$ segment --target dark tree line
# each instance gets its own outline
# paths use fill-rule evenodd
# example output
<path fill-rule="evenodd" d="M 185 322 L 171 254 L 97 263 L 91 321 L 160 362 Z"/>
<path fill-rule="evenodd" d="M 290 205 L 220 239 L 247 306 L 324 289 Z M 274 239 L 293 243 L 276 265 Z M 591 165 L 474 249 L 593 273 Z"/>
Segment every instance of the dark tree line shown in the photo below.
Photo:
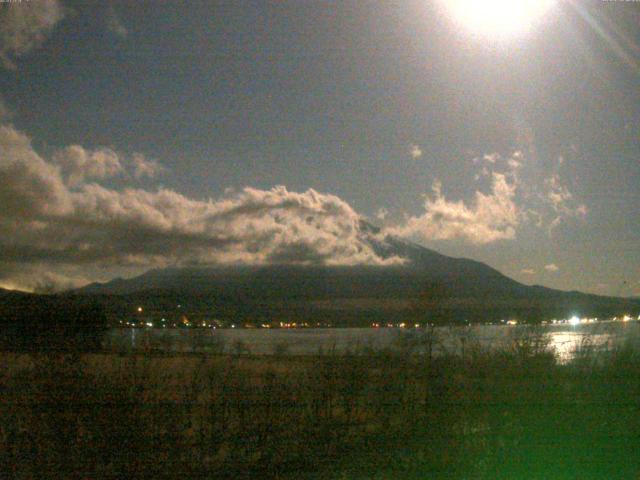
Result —
<path fill-rule="evenodd" d="M 3 350 L 24 351 L 94 351 L 100 349 L 103 337 L 107 329 L 107 320 L 104 305 L 90 298 L 61 296 L 27 295 L 18 298 L 3 299 L 0 304 L 0 346 Z"/>

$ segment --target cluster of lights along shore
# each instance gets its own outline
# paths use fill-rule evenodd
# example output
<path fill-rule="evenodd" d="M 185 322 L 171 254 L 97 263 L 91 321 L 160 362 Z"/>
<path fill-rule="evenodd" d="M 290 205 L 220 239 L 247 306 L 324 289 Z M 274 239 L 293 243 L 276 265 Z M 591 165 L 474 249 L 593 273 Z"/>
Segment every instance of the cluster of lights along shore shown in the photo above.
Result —
<path fill-rule="evenodd" d="M 212 329 L 225 328 L 254 328 L 275 329 L 280 328 L 285 329 L 308 328 L 333 328 L 334 324 L 327 322 L 309 322 L 305 321 L 287 322 L 282 321 L 265 323 L 229 323 L 216 318 L 205 320 L 190 320 L 186 314 L 182 314 L 176 319 L 168 321 L 166 317 L 154 318 L 145 314 L 145 308 L 138 305 L 135 309 L 135 318 L 119 321 L 119 325 L 124 328 L 208 328 Z M 567 318 L 540 321 L 541 325 L 570 325 L 575 326 L 585 324 L 612 322 L 621 322 L 640 321 L 640 315 L 635 317 L 626 313 L 625 315 L 606 318 L 572 316 Z M 402 329 L 431 327 L 430 323 L 408 323 L 404 322 L 394 323 L 386 323 L 374 322 L 370 324 L 370 328 L 398 328 Z M 503 319 L 498 322 L 488 322 L 483 324 L 514 326 L 522 323 L 515 319 Z M 177 304 L 177 310 L 181 309 L 183 305 Z"/>

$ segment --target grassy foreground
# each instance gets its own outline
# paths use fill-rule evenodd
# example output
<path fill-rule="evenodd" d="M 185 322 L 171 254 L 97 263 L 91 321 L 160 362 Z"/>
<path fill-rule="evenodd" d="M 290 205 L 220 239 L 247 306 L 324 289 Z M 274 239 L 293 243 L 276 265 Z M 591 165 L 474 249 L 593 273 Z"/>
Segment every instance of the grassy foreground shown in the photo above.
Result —
<path fill-rule="evenodd" d="M 572 363 L 561 366 L 541 342 L 518 340 L 507 351 L 487 352 L 468 345 L 464 357 L 416 355 L 409 344 L 393 351 L 307 357 L 228 355 L 118 355 L 114 354 L 48 355 L 0 353 L 0 470 L 6 478 L 25 479 L 50 478 L 184 478 L 387 479 L 473 478 L 536 479 L 637 478 L 640 474 L 640 355 L 628 347 L 598 355 L 585 348 Z"/>

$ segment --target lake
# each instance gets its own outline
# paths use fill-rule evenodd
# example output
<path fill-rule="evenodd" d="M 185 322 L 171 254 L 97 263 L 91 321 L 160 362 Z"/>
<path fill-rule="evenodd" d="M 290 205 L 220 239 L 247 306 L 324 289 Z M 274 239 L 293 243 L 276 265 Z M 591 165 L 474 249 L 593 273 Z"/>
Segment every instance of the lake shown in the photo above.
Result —
<path fill-rule="evenodd" d="M 426 329 L 370 328 L 239 329 L 139 329 L 118 328 L 109 330 L 105 343 L 108 348 L 123 351 L 136 351 L 157 350 L 171 352 L 191 352 L 232 353 L 307 355 L 332 352 L 337 354 L 356 353 L 371 349 L 397 348 L 399 344 L 424 344 L 428 334 Z M 532 335 L 547 342 L 556 352 L 560 361 L 565 362 L 571 359 L 575 351 L 580 348 L 611 349 L 629 342 L 640 345 L 640 323 L 636 321 L 626 322 L 604 322 L 578 325 L 562 324 L 538 326 L 484 325 L 461 327 L 436 327 L 434 337 L 434 351 L 462 353 L 466 349 L 478 346 L 489 349 L 505 348 Z"/>

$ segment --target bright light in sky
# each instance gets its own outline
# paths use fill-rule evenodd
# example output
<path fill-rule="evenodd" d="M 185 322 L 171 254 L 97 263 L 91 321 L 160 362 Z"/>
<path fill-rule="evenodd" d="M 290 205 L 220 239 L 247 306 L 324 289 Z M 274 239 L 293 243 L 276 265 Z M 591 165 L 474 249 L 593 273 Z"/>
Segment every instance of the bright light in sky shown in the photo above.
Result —
<path fill-rule="evenodd" d="M 476 32 L 499 37 L 524 32 L 554 4 L 556 0 L 445 0 L 445 3 L 449 8 L 456 19 L 465 26 Z"/>

